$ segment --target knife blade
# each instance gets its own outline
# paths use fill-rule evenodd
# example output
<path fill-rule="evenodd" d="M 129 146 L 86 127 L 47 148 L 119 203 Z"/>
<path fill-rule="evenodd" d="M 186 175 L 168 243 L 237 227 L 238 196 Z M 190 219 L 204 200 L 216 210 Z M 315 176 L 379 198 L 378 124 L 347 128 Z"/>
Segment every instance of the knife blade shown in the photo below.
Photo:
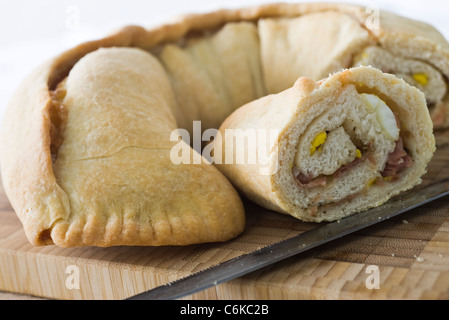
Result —
<path fill-rule="evenodd" d="M 126 300 L 173 300 L 182 298 L 245 275 L 316 247 L 391 218 L 445 196 L 449 195 L 449 178 L 448 178 L 421 188 L 417 188 L 393 199 L 383 205 L 342 219 L 337 221 L 328 223 L 290 238 L 227 261 L 175 281 L 136 295 Z"/>

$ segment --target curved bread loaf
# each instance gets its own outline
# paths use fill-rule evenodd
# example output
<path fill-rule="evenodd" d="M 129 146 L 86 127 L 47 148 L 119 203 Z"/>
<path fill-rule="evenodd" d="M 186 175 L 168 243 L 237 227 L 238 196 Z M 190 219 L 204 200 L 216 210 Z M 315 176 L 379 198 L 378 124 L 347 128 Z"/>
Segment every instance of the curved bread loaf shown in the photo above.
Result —
<path fill-rule="evenodd" d="M 293 87 L 277 94 L 264 97 L 240 108 L 224 121 L 220 129 L 222 139 L 215 142 L 214 148 L 222 147 L 223 160 L 217 166 L 247 197 L 265 207 L 291 215 L 301 220 L 317 222 L 335 220 L 382 204 L 392 197 L 419 184 L 428 164 L 435 150 L 435 144 L 431 123 L 423 93 L 402 80 L 370 67 L 359 67 L 336 73 L 317 83 L 309 78 L 300 78 Z M 238 161 L 239 152 L 257 153 L 257 161 Z M 268 135 L 267 130 L 277 134 L 270 139 L 261 137 Z M 236 150 L 237 145 L 245 145 L 244 149 Z"/>
<path fill-rule="evenodd" d="M 203 129 L 218 128 L 227 116 L 244 104 L 289 87 L 301 76 L 319 78 L 356 64 L 377 64 L 375 50 L 388 57 L 379 61 L 379 68 L 387 68 L 425 91 L 435 124 L 443 129 L 448 125 L 446 78 L 449 73 L 449 45 L 437 31 L 428 25 L 384 12 L 380 13 L 380 28 L 371 30 L 366 26 L 370 15 L 363 7 L 351 5 L 306 3 L 302 4 L 271 4 L 235 10 L 222 10 L 210 13 L 184 16 L 171 23 L 151 29 L 128 26 L 102 39 L 83 43 L 45 62 L 24 80 L 13 96 L 4 116 L 1 132 L 1 169 L 4 188 L 32 243 L 38 245 L 54 243 L 61 246 L 164 245 L 178 245 L 231 239 L 244 229 L 243 208 L 237 193 L 219 171 L 208 165 L 174 165 L 167 154 L 175 142 L 170 141 L 170 131 L 180 127 L 192 133 L 192 121 L 200 120 Z M 298 46 L 305 49 L 299 55 Z"/>

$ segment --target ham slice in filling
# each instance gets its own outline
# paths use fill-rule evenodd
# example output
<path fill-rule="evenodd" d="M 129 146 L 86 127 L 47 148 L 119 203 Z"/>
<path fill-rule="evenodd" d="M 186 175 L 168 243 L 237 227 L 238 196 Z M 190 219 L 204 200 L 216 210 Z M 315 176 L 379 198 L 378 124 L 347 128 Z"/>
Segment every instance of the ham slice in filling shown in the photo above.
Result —
<path fill-rule="evenodd" d="M 413 161 L 404 148 L 402 138 L 399 138 L 396 144 L 394 151 L 390 154 L 388 158 L 387 163 L 382 173 L 382 177 L 396 177 L 399 172 L 412 166 L 413 166 Z"/>
<path fill-rule="evenodd" d="M 385 167 L 381 174 L 385 178 L 389 177 L 389 181 L 396 181 L 400 172 L 413 166 L 413 161 L 404 148 L 402 138 L 399 138 L 393 152 L 389 154 L 387 162 Z M 314 188 L 319 186 L 326 187 L 328 182 L 328 178 L 332 177 L 336 178 L 340 178 L 349 172 L 351 168 L 370 158 L 368 155 L 362 158 L 357 158 L 350 163 L 343 166 L 339 169 L 331 176 L 324 176 L 314 177 L 310 175 L 306 175 L 300 172 L 297 167 L 293 167 L 293 174 L 300 187 L 307 188 Z"/>

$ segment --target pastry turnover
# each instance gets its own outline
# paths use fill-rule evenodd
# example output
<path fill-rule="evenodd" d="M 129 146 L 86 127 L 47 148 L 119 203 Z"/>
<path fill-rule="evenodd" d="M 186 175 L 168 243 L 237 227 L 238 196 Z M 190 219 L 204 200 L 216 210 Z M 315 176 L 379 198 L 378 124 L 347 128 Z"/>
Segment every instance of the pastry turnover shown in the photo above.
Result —
<path fill-rule="evenodd" d="M 184 16 L 173 22 L 151 29 L 128 26 L 102 39 L 83 43 L 45 62 L 24 80 L 13 96 L 4 116 L 0 137 L 2 147 L 1 166 L 4 188 L 32 243 L 38 245 L 54 243 L 61 246 L 178 245 L 232 239 L 244 229 L 243 207 L 235 189 L 216 168 L 208 164 L 178 165 L 170 161 L 170 151 L 177 142 L 170 139 L 172 131 L 179 128 L 192 133 L 192 122 L 199 119 L 203 129 L 218 128 L 229 115 L 246 103 L 288 89 L 303 75 L 317 81 L 343 69 L 359 65 L 371 65 L 398 75 L 424 92 L 436 127 L 445 129 L 449 124 L 447 81 L 449 70 L 449 46 L 442 36 L 431 26 L 384 12 L 380 13 L 380 28 L 371 30 L 366 22 L 370 17 L 363 6 L 307 3 L 301 4 L 276 4 Z M 413 151 L 413 138 L 402 139 L 415 165 L 402 172 L 395 192 L 418 182 L 427 154 L 418 159 Z M 345 140 L 348 156 L 332 160 L 332 168 L 349 161 L 360 152 L 367 157 L 363 149 L 355 149 L 340 129 L 319 136 L 318 141 Z M 407 126 L 415 126 L 413 114 L 422 114 L 421 100 L 417 98 L 416 111 L 400 119 L 402 133 Z M 303 173 L 314 167 L 312 154 L 306 165 L 301 161 L 292 170 Z M 264 195 L 255 192 L 268 203 L 276 203 L 270 190 Z M 396 79 L 369 71 L 377 79 Z M 419 94 L 405 86 L 403 91 L 414 97 Z M 383 199 L 375 199 L 376 190 L 368 203 L 381 203 Z M 388 104 L 396 98 L 387 90 Z M 410 103 L 401 104 L 398 109 L 411 107 Z M 288 211 L 278 203 L 273 208 Z M 382 154 L 393 148 L 390 142 Z"/>
<path fill-rule="evenodd" d="M 110 48 L 98 50 L 83 57 L 70 72 L 68 76 L 49 97 L 33 83 L 41 74 L 41 69 L 29 79 L 30 92 L 18 92 L 13 109 L 5 126 L 21 144 L 13 146 L 4 141 L 10 153 L 2 158 L 3 176 L 9 197 L 24 226 L 27 235 L 33 244 L 42 245 L 54 243 L 62 247 L 85 246 L 141 245 L 185 245 L 196 243 L 227 240 L 236 236 L 243 230 L 245 222 L 243 207 L 237 192 L 219 171 L 211 165 L 174 165 L 170 159 L 170 151 L 175 143 L 170 141 L 170 133 L 178 127 L 174 118 L 175 100 L 167 75 L 158 60 L 143 50 L 132 48 Z M 39 109 L 42 104 L 28 105 L 27 94 L 48 100 L 45 110 Z M 13 172 L 4 168 L 17 168 Z"/>
<path fill-rule="evenodd" d="M 215 147 L 223 146 L 223 159 L 231 152 L 234 158 L 216 165 L 246 196 L 261 205 L 276 211 L 289 214 L 301 220 L 317 222 L 335 220 L 382 204 L 392 197 L 419 184 L 428 164 L 435 150 L 435 143 L 432 131 L 432 125 L 423 93 L 399 78 L 370 67 L 359 67 L 337 73 L 317 83 L 306 77 L 301 78 L 289 89 L 274 95 L 267 96 L 243 106 L 226 119 L 220 129 L 221 135 L 233 138 L 217 140 Z M 247 140 L 246 147 L 257 145 L 258 162 L 238 162 L 235 147 L 243 139 Z M 275 130 L 279 134 L 273 139 L 258 139 L 265 130 Z M 251 130 L 259 134 L 250 135 Z M 271 174 L 266 174 L 268 166 Z"/>

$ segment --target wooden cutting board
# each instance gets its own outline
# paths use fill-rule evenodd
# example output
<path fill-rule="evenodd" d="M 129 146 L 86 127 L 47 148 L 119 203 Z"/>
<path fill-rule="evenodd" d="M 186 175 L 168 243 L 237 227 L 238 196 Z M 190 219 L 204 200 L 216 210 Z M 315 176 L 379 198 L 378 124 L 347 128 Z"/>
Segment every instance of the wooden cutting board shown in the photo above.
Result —
<path fill-rule="evenodd" d="M 442 199 L 300 255 L 291 258 L 259 271 L 188 297 L 189 299 L 449 299 L 449 198 Z M 59 299 L 122 299 L 193 273 L 254 250 L 314 228 L 319 225 L 297 221 L 290 217 L 266 211 L 247 202 L 247 227 L 245 232 L 233 241 L 184 247 L 144 247 L 84 248 L 65 249 L 54 246 L 34 247 L 27 241 L 20 222 L 11 208 L 4 192 L 0 188 L 0 291 L 5 291 Z M 449 175 L 449 149 L 442 149 L 437 151 L 423 183 L 428 183 Z M 373 287 L 378 279 L 378 289 Z"/>

